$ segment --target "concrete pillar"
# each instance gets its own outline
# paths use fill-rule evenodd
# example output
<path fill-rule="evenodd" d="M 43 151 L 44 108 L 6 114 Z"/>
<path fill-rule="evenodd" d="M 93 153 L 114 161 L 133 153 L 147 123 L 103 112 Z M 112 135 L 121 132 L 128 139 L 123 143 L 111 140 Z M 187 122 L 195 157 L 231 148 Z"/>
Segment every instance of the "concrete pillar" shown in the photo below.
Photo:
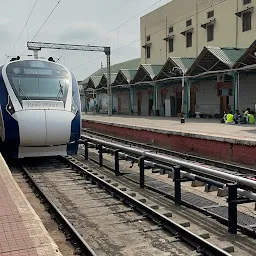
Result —
<path fill-rule="evenodd" d="M 238 88 L 239 80 L 238 82 L 239 77 L 238 73 L 234 71 L 232 75 L 233 79 L 233 112 L 234 114 L 237 108 L 238 110 L 238 96 L 239 98 L 238 92 Z"/>
<path fill-rule="evenodd" d="M 186 96 L 186 118 L 188 118 L 189 114 L 188 114 L 190 110 L 190 87 L 191 83 L 189 79 L 187 79 L 185 80 Z"/>
<path fill-rule="evenodd" d="M 154 104 L 154 114 L 155 116 L 159 116 L 159 112 L 158 99 L 158 93 L 159 85 L 155 84 L 154 84 L 154 98 L 153 96 Z"/>
<path fill-rule="evenodd" d="M 130 87 L 130 93 L 129 91 L 130 101 L 130 114 L 133 115 L 133 105 L 134 101 L 133 94 L 134 91 L 132 87 Z"/>

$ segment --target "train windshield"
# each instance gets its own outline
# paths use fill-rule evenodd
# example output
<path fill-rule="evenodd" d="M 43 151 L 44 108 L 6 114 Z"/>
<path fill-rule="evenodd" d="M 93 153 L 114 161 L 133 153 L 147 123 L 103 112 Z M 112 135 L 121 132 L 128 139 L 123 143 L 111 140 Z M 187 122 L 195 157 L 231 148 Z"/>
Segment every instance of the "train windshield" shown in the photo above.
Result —
<path fill-rule="evenodd" d="M 60 100 L 65 102 L 67 94 L 68 89 L 72 82 L 71 78 L 68 71 L 63 67 L 57 64 L 35 60 L 28 61 L 23 61 L 11 63 L 8 65 L 6 70 L 9 81 L 19 101 L 26 100 Z"/>

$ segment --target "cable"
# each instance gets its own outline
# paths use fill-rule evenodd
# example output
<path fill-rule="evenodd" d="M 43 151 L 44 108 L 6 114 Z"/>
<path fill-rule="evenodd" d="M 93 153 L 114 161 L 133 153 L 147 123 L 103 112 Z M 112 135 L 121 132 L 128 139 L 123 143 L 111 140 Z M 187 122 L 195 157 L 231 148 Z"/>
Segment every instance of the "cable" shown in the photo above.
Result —
<path fill-rule="evenodd" d="M 144 12 L 161 2 L 164 0 L 160 0 L 156 2 L 139 13 L 132 17 L 126 21 L 122 23 L 110 31 L 101 36 L 93 41 L 88 45 L 90 45 L 103 38 L 117 29 L 118 29 L 122 26 L 126 24 L 135 18 L 140 15 Z M 68 54 L 67 58 L 75 54 L 73 53 L 69 55 Z"/>
<path fill-rule="evenodd" d="M 36 37 L 43 27 L 50 17 L 59 4 L 62 0 L 58 0 L 58 1 L 48 16 L 41 26 L 38 30 L 34 36 L 31 40 L 31 41 Z M 21 54 L 21 55 L 24 54 L 25 50 L 26 52 L 26 47 Z"/>
<path fill-rule="evenodd" d="M 111 33 L 122 26 L 126 24 L 135 18 L 140 15 L 144 12 L 146 11 L 157 4 L 163 1 L 164 0 L 159 0 L 161 1 L 158 1 L 152 5 L 142 11 L 129 19 L 126 21 L 122 23 L 118 26 L 110 31 L 106 33 L 102 36 L 92 42 L 91 43 L 91 44 L 101 39 L 107 35 Z"/>
<path fill-rule="evenodd" d="M 27 25 L 30 18 L 34 10 L 36 5 L 39 0 L 36 0 L 30 13 L 21 31 L 14 45 L 13 50 L 15 48 L 24 30 Z"/>
<path fill-rule="evenodd" d="M 50 17 L 54 11 L 60 3 L 62 0 L 58 0 L 58 1 L 51 12 L 50 13 L 44 22 L 34 36 L 31 40 L 31 41 L 36 37 L 43 27 Z"/>
<path fill-rule="evenodd" d="M 174 23 L 170 24 L 170 27 L 172 24 L 172 26 L 181 22 L 185 20 L 187 20 L 188 17 L 192 17 L 202 12 L 203 12 L 208 9 L 212 8 L 212 7 L 220 4 L 228 0 L 222 0 L 221 2 L 217 3 L 214 4 L 209 7 L 206 8 L 192 15 L 189 15 L 189 16 L 178 21 Z M 111 52 L 113 53 L 117 52 L 117 51 L 129 46 L 133 44 L 146 38 L 146 36 L 143 37 L 138 39 L 132 42 L 128 43 L 128 44 L 116 49 L 113 51 Z M 77 66 L 72 68 L 73 69 L 71 70 L 76 69 L 93 61 L 94 60 L 90 60 L 90 61 L 83 63 L 82 63 Z M 158 30 L 153 33 L 149 34 L 152 35 L 156 34 L 166 29 L 166 27 L 162 28 Z M 100 58 L 96 58 L 95 60 L 96 60 Z"/>

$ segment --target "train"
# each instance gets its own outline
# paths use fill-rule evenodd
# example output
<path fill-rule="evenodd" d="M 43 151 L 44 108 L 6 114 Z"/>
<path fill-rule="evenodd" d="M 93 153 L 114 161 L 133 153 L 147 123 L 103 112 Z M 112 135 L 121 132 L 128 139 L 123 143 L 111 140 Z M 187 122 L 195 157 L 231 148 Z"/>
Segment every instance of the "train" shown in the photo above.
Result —
<path fill-rule="evenodd" d="M 21 60 L 17 58 L 0 67 L 0 146 L 1 152 L 4 156 L 12 158 L 40 157 L 61 155 L 64 156 L 77 154 L 81 128 L 81 107 L 78 83 L 73 73 L 61 64 L 54 62 L 50 57 L 48 60 L 30 59 Z"/>

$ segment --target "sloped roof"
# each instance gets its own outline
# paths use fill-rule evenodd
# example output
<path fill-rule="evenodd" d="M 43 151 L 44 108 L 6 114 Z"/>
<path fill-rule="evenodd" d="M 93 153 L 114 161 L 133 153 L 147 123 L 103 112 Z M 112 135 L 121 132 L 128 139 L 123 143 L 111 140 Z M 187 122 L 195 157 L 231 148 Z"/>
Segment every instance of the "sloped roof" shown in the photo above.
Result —
<path fill-rule="evenodd" d="M 102 77 L 100 76 L 91 76 L 89 79 L 88 83 L 88 87 L 91 88 L 97 88 L 100 82 Z"/>
<path fill-rule="evenodd" d="M 151 79 L 153 79 L 158 75 L 161 70 L 163 66 L 164 65 L 160 65 L 146 64 L 142 64 L 141 66 L 145 69 L 148 74 L 150 75 Z"/>
<path fill-rule="evenodd" d="M 119 71 L 123 74 L 129 84 L 132 80 L 133 80 L 136 74 L 137 70 L 138 69 L 122 69 Z"/>
<path fill-rule="evenodd" d="M 102 76 L 100 81 L 98 87 L 101 87 L 99 88 L 107 86 L 107 73 L 104 73 Z M 111 84 L 113 84 L 113 82 L 114 82 L 117 75 L 117 73 L 113 73 L 109 74 L 112 76 L 110 76 L 111 80 Z"/>
<path fill-rule="evenodd" d="M 256 50 L 256 40 L 255 40 L 244 53 L 237 61 L 234 65 L 233 68 L 238 68 L 247 65 L 251 65 L 256 64 L 256 54 L 255 56 Z"/>
<path fill-rule="evenodd" d="M 195 58 L 174 57 L 169 57 L 168 59 L 162 68 L 157 77 L 157 79 L 162 79 L 170 77 L 176 75 L 171 74 L 171 72 L 170 72 L 174 67 L 178 67 L 184 71 L 182 72 L 186 72 L 186 70 L 188 70 L 194 62 Z"/>
<path fill-rule="evenodd" d="M 219 47 L 215 47 L 207 46 L 209 47 L 205 47 L 188 70 L 185 75 L 196 75 L 204 72 L 211 71 L 216 71 L 225 69 L 232 68 L 235 63 L 244 53 L 246 49 L 230 48 L 225 47 L 221 48 Z"/>
<path fill-rule="evenodd" d="M 120 69 L 137 69 L 139 68 L 141 59 L 139 58 L 135 58 L 137 59 L 134 59 L 120 63 L 112 65 L 111 66 L 111 73 L 118 73 Z M 105 73 L 107 73 L 107 67 L 105 67 L 98 70 L 92 74 L 90 75 L 93 76 L 101 76 Z M 88 77 L 82 82 L 83 84 L 88 83 L 90 77 Z"/>
<path fill-rule="evenodd" d="M 132 83 L 136 83 L 146 81 L 151 81 L 156 78 L 159 73 L 161 70 L 163 66 L 163 65 L 144 64 L 143 64 L 142 63 L 137 71 L 135 76 L 133 80 L 132 79 Z"/>

